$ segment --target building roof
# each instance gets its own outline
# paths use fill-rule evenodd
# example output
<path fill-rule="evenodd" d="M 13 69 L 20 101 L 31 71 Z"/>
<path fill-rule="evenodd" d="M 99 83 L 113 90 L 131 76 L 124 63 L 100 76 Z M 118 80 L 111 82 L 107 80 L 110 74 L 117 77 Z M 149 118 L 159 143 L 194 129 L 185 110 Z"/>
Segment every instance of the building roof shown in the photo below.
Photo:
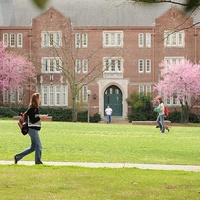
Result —
<path fill-rule="evenodd" d="M 149 5 L 141 3 L 131 3 L 130 0 L 49 0 L 48 4 L 44 10 L 39 9 L 33 4 L 31 0 L 0 0 L 0 26 L 30 26 L 33 18 L 34 18 L 41 14 L 50 7 L 52 6 L 59 11 L 66 17 L 72 18 L 71 19 L 73 26 L 153 26 L 155 22 L 155 18 L 157 18 L 169 9 L 171 8 L 172 4 L 165 3 Z M 193 16 L 196 17 L 196 15 Z"/>

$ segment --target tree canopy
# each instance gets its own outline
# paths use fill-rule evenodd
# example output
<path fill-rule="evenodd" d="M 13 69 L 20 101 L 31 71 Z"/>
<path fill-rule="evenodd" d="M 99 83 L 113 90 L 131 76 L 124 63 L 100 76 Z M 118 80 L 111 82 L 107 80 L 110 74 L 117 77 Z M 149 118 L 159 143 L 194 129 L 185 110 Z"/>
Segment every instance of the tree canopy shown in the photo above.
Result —
<path fill-rule="evenodd" d="M 189 110 L 193 105 L 192 100 L 196 101 L 199 99 L 200 91 L 200 64 L 194 63 L 186 59 L 176 63 L 172 62 L 166 63 L 162 62 L 160 65 L 161 69 L 161 80 L 156 84 L 155 89 L 158 93 L 160 95 L 166 99 L 172 97 L 181 103 L 182 109 L 184 112 L 186 116 L 186 122 Z"/>
<path fill-rule="evenodd" d="M 195 9 L 200 6 L 200 0 L 182 0 L 184 1 L 176 0 L 127 0 L 129 3 L 130 1 L 134 3 L 140 2 L 149 3 L 153 4 L 151 3 L 170 3 L 182 6 L 185 8 L 185 11 L 189 11 Z M 45 7 L 49 0 L 31 0 L 37 7 L 42 9 L 45 8 Z"/>
<path fill-rule="evenodd" d="M 200 0 L 181 0 L 183 1 L 177 0 L 127 0 L 133 2 L 133 3 L 140 2 L 148 3 L 152 4 L 163 3 L 169 3 L 177 5 L 183 6 L 186 12 L 189 11 L 193 10 L 199 7 L 200 5 Z"/>
<path fill-rule="evenodd" d="M 47 4 L 48 0 L 31 0 L 36 6 L 42 9 L 45 8 L 46 4 Z"/>
<path fill-rule="evenodd" d="M 34 78 L 35 76 L 35 67 L 31 64 L 33 63 L 29 62 L 27 58 L 23 57 L 20 55 L 18 55 L 13 52 L 7 52 L 3 46 L 1 42 L 0 44 L 0 91 L 7 91 L 10 93 L 11 91 L 14 92 L 18 91 L 20 86 L 27 87 L 25 88 L 30 89 L 30 79 Z"/>

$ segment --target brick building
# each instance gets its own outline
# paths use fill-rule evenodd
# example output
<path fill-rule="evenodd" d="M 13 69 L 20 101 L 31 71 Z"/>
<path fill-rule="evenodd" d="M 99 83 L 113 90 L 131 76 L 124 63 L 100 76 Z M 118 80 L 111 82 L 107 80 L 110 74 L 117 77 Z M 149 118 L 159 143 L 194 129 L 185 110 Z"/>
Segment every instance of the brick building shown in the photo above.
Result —
<path fill-rule="evenodd" d="M 134 91 L 145 93 L 151 93 L 154 97 L 153 84 L 159 81 L 159 64 L 162 60 L 167 61 L 172 60 L 176 62 L 184 58 L 198 62 L 200 57 L 199 46 L 200 41 L 199 36 L 199 26 L 193 26 L 198 15 L 193 18 L 186 15 L 179 9 L 170 5 L 155 5 L 154 7 L 142 5 L 131 5 L 113 6 L 113 3 L 107 4 L 105 0 L 84 1 L 78 0 L 71 2 L 59 0 L 49 5 L 48 9 L 41 11 L 29 5 L 28 1 L 21 0 L 9 1 L 0 0 L 1 12 L 0 35 L 0 39 L 9 51 L 15 51 L 30 58 L 36 68 L 37 72 L 36 82 L 33 83 L 34 90 L 42 94 L 42 106 L 47 106 L 68 107 L 72 106 L 74 97 L 81 107 L 86 108 L 89 99 L 91 113 L 100 113 L 103 117 L 105 108 L 108 105 L 113 108 L 113 116 L 127 117 L 128 107 L 126 100 L 130 95 Z M 12 102 L 12 106 L 27 105 L 32 92 L 23 90 L 21 94 L 16 94 L 11 98 Z M 171 96 L 171 99 L 166 100 L 166 104 L 173 109 L 180 106 Z M 1 104 L 6 104 L 6 96 L 4 93 L 1 98 Z M 196 105 L 196 113 L 199 109 Z M 18 96 L 23 96 L 22 100 Z M 88 90 L 92 93 L 88 94 Z"/>

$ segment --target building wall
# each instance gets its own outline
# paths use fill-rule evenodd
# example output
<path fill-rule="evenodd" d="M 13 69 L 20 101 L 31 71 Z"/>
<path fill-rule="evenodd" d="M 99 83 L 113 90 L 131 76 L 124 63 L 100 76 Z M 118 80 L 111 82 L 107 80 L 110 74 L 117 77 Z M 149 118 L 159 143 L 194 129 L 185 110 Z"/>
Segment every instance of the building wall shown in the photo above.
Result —
<path fill-rule="evenodd" d="M 86 74 L 81 71 L 80 73 L 73 73 L 74 79 L 80 80 L 85 76 L 83 83 L 90 81 L 86 88 L 92 92 L 90 99 L 91 114 L 98 113 L 103 116 L 105 107 L 104 97 L 106 89 L 111 86 L 116 86 L 122 91 L 122 117 L 127 117 L 128 107 L 126 100 L 134 90 L 139 92 L 139 88 L 143 88 L 145 92 L 150 87 L 152 96 L 156 95 L 153 90 L 153 84 L 159 81 L 159 63 L 166 58 L 176 58 L 183 57 L 195 61 L 199 61 L 199 27 L 185 28 L 193 25 L 193 18 L 188 19 L 180 11 L 174 8 L 171 9 L 155 20 L 155 24 L 147 27 L 129 27 L 125 26 L 119 27 L 74 27 L 71 23 L 71 19 L 64 16 L 58 11 L 53 8 L 49 8 L 46 12 L 34 18 L 30 27 L 0 27 L 0 39 L 3 40 L 3 33 L 23 33 L 23 48 L 8 48 L 8 50 L 13 50 L 28 56 L 33 62 L 37 70 L 37 78 L 34 84 L 35 90 L 43 93 L 46 86 L 53 89 L 54 94 L 56 91 L 56 87 L 61 85 L 65 88 L 66 96 L 65 104 L 60 104 L 60 106 L 71 106 L 72 92 L 69 80 L 66 78 L 67 74 L 57 73 L 52 72 L 44 73 L 41 68 L 43 67 L 41 63 L 42 58 L 47 57 L 55 58 L 59 55 L 62 59 L 63 68 L 68 69 L 72 72 L 75 67 L 74 64 L 76 59 L 84 60 L 88 59 L 88 71 Z M 164 33 L 167 29 L 168 31 L 179 30 L 184 31 L 185 37 L 185 43 L 183 47 L 164 47 Z M 42 47 L 42 34 L 46 31 L 47 33 L 60 31 L 62 38 L 62 48 Z M 119 57 L 123 59 L 122 70 L 120 73 L 104 73 L 103 59 L 106 58 Z M 119 47 L 103 47 L 103 36 L 105 32 L 112 33 L 120 32 L 123 36 L 123 45 Z M 87 34 L 87 47 L 76 48 L 75 39 L 77 32 L 81 35 Z M 30 97 L 30 92 L 24 91 L 25 97 L 23 103 L 26 106 Z M 139 72 L 138 64 L 141 59 L 144 63 L 144 70 Z M 143 33 L 143 46 L 139 46 L 139 35 Z M 150 71 L 147 70 L 146 62 L 150 61 L 151 65 Z M 87 109 L 87 99 L 81 105 Z M 58 93 L 59 98 L 64 98 L 61 93 Z M 54 102 L 51 106 L 59 106 Z M 147 44 L 150 36 L 150 46 Z M 90 73 L 95 68 L 94 73 Z M 17 102 L 13 104 L 17 107 Z M 42 105 L 45 106 L 45 100 Z"/>

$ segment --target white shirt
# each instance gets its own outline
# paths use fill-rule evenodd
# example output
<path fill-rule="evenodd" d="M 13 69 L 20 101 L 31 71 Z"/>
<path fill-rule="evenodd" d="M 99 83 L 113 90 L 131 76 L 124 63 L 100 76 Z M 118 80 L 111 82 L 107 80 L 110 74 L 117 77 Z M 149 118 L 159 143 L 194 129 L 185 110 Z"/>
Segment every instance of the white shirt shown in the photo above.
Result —
<path fill-rule="evenodd" d="M 159 108 L 163 110 L 160 110 L 159 115 L 163 115 L 164 113 L 164 104 L 162 102 L 159 106 L 161 107 Z"/>
<path fill-rule="evenodd" d="M 111 115 L 112 113 L 112 109 L 109 107 L 108 106 L 105 110 L 106 115 Z"/>

